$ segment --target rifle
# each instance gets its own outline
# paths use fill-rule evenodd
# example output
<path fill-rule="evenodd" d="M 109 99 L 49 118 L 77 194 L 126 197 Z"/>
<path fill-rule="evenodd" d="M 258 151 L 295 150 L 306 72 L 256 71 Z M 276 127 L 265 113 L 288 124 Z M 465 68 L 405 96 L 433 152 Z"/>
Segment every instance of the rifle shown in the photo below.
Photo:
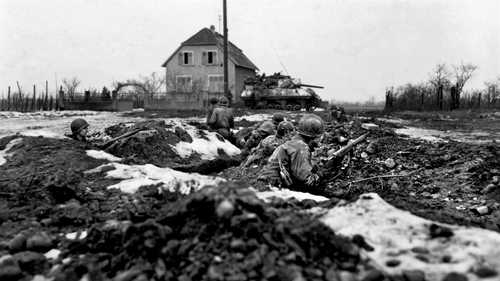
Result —
<path fill-rule="evenodd" d="M 127 137 L 129 137 L 136 134 L 141 131 L 146 130 L 146 128 L 139 128 L 134 130 L 123 134 L 108 141 L 98 146 L 102 149 L 106 149 L 107 148 L 117 141 Z"/>
<path fill-rule="evenodd" d="M 361 136 L 350 142 L 345 146 L 336 151 L 331 151 L 333 150 L 328 151 L 328 157 L 326 160 L 327 162 L 337 158 L 343 157 L 344 156 L 358 144 L 365 140 L 369 133 L 366 133 Z"/>

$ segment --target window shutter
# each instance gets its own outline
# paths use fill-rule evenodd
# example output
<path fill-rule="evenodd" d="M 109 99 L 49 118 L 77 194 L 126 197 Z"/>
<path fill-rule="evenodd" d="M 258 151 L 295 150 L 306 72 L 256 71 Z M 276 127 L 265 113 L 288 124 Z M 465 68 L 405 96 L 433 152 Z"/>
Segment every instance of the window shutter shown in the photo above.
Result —
<path fill-rule="evenodd" d="M 203 65 L 207 65 L 208 63 L 208 53 L 205 51 L 203 51 L 202 56 L 202 63 Z"/>
<path fill-rule="evenodd" d="M 183 52 L 179 52 L 178 57 L 178 61 L 179 65 L 182 65 L 183 63 Z"/>
<path fill-rule="evenodd" d="M 188 54 L 188 65 L 193 65 L 194 63 L 193 58 L 193 54 L 194 53 L 190 52 Z"/>
<path fill-rule="evenodd" d="M 218 64 L 218 54 L 217 56 L 218 52 L 216 51 L 214 52 L 213 53 L 213 63 L 214 65 Z"/>

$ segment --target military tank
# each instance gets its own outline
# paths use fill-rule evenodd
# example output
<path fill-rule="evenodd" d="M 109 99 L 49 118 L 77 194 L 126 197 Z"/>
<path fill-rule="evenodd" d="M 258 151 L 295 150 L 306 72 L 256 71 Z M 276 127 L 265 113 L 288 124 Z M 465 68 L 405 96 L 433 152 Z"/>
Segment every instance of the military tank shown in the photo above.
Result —
<path fill-rule="evenodd" d="M 320 86 L 304 84 L 298 79 L 293 78 L 290 76 L 277 73 L 270 76 L 263 74 L 248 78 L 244 82 L 245 88 L 241 94 L 241 97 L 247 107 L 254 109 L 270 109 L 295 110 L 300 110 L 305 109 L 310 111 L 318 107 L 323 107 L 324 103 L 312 88 L 317 88 L 324 89 Z"/>

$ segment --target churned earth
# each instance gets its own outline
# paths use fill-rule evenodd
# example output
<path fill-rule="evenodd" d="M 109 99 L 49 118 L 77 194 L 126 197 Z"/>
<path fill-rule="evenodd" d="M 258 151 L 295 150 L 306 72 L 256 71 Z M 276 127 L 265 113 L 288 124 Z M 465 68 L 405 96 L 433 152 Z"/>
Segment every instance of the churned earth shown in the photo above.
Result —
<path fill-rule="evenodd" d="M 499 280 L 500 219 L 500 158 L 497 139 L 499 117 L 493 113 L 472 118 L 461 127 L 459 121 L 442 121 L 410 115 L 370 113 L 360 117 L 351 116 L 350 121 L 327 130 L 328 135 L 335 129 L 349 139 L 369 132 L 368 141 L 361 144 L 337 167 L 329 169 L 322 188 L 312 193 L 269 188 L 255 182 L 261 167 L 240 168 L 239 148 L 206 129 L 203 116 L 178 118 L 167 114 L 136 111 L 124 114 L 89 112 L 16 113 L 2 112 L 0 116 L 0 235 L 0 280 Z M 106 140 L 140 128 L 139 133 L 102 151 L 97 145 L 80 143 L 63 136 L 75 116 L 88 119 L 96 140 Z M 237 129 L 245 129 L 271 117 L 271 112 L 242 112 L 236 120 Z M 317 152 L 318 159 L 326 150 L 340 147 L 327 141 Z M 412 134 L 411 128 L 432 130 L 430 135 Z M 288 112 L 290 118 L 296 121 L 303 112 Z"/>

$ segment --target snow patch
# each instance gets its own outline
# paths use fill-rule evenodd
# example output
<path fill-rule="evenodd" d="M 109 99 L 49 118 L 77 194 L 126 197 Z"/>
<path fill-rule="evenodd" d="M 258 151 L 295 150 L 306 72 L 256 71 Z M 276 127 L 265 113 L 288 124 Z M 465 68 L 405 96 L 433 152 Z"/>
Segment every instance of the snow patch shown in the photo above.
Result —
<path fill-rule="evenodd" d="M 44 255 L 48 260 L 52 259 L 54 260 L 58 258 L 61 253 L 61 251 L 57 249 L 51 249 L 51 250 L 45 253 Z"/>
<path fill-rule="evenodd" d="M 258 122 L 262 121 L 269 120 L 273 117 L 272 116 L 271 114 L 254 114 L 252 115 L 248 115 L 236 117 L 234 119 L 235 122 L 238 122 L 244 120 L 244 119 L 250 122 Z"/>
<path fill-rule="evenodd" d="M 88 156 L 96 159 L 100 159 L 107 160 L 111 162 L 118 162 L 122 160 L 122 158 L 117 157 L 104 151 L 98 150 L 87 150 L 86 153 Z"/>
<path fill-rule="evenodd" d="M 302 192 L 294 191 L 287 189 L 281 189 L 272 187 L 270 191 L 255 191 L 257 197 L 267 202 L 272 198 L 275 197 L 279 198 L 286 199 L 294 198 L 301 201 L 304 200 L 312 200 L 318 202 L 326 201 L 330 199 L 323 196 L 311 195 L 313 194 Z"/>
<path fill-rule="evenodd" d="M 348 236 L 359 234 L 363 236 L 369 245 L 374 246 L 374 251 L 366 252 L 367 256 L 387 272 L 393 274 L 401 273 L 401 269 L 410 270 L 421 270 L 426 272 L 426 280 L 442 280 L 445 275 L 450 272 L 459 272 L 468 276 L 469 280 L 478 280 L 478 277 L 470 272 L 472 268 L 483 265 L 500 270 L 500 233 L 478 228 L 448 225 L 435 223 L 451 228 L 455 234 L 450 238 L 439 238 L 431 239 L 429 235 L 429 226 L 435 222 L 418 217 L 408 212 L 400 210 L 392 206 L 374 193 L 361 195 L 357 201 L 341 206 L 336 206 L 320 219 L 337 233 Z M 423 247 L 430 252 L 425 255 L 429 261 L 424 262 L 416 258 L 416 254 L 410 250 L 416 247 Z M 390 267 L 386 265 L 386 261 L 395 259 L 402 263 L 396 267 Z M 451 256 L 451 261 L 446 263 L 442 261 L 444 256 Z"/>
<path fill-rule="evenodd" d="M 11 157 L 13 153 L 8 153 L 9 150 L 14 146 L 22 141 L 22 138 L 18 138 L 11 140 L 5 147 L 3 150 L 0 150 L 0 166 L 1 166 L 7 162 L 6 157 Z"/>
<path fill-rule="evenodd" d="M 141 186 L 154 185 L 159 185 L 162 190 L 174 192 L 176 191 L 185 194 L 198 190 L 205 186 L 212 185 L 217 185 L 225 180 L 218 177 L 206 176 L 195 173 L 186 173 L 177 171 L 170 168 L 161 168 L 151 164 L 139 165 L 128 165 L 116 163 L 105 164 L 87 172 L 97 172 L 101 171 L 105 168 L 115 168 L 106 172 L 106 178 L 123 179 L 119 183 L 109 186 L 108 189 L 116 188 L 126 193 L 135 193 Z"/>
<path fill-rule="evenodd" d="M 36 137 L 55 138 L 62 139 L 67 138 L 67 137 L 58 133 L 47 130 L 39 129 L 35 130 L 29 130 L 20 132 L 20 135 L 31 137 Z"/>
<path fill-rule="evenodd" d="M 410 123 L 406 120 L 398 118 L 377 118 L 377 120 L 388 123 L 395 124 L 407 124 Z"/>
<path fill-rule="evenodd" d="M 413 138 L 425 140 L 431 142 L 442 142 L 446 141 L 439 136 L 442 136 L 444 132 L 442 131 L 431 129 L 426 129 L 414 127 L 406 127 L 404 128 L 400 128 L 395 130 L 396 133 L 399 134 L 403 135 L 407 135 L 411 138 Z"/>
<path fill-rule="evenodd" d="M 187 142 L 180 142 L 172 146 L 176 153 L 183 158 L 189 157 L 192 153 L 196 153 L 200 155 L 201 159 L 206 160 L 212 160 L 220 156 L 218 151 L 223 150 L 228 156 L 234 156 L 241 153 L 240 149 L 235 146 L 227 140 L 218 137 L 216 133 L 203 130 L 204 135 L 203 137 L 198 134 L 199 129 L 191 125 L 185 123 L 187 119 L 186 120 L 180 119 L 165 119 L 165 122 L 172 125 L 172 132 L 176 126 L 177 127 L 183 128 L 191 137 L 193 141 L 191 143 Z"/>

